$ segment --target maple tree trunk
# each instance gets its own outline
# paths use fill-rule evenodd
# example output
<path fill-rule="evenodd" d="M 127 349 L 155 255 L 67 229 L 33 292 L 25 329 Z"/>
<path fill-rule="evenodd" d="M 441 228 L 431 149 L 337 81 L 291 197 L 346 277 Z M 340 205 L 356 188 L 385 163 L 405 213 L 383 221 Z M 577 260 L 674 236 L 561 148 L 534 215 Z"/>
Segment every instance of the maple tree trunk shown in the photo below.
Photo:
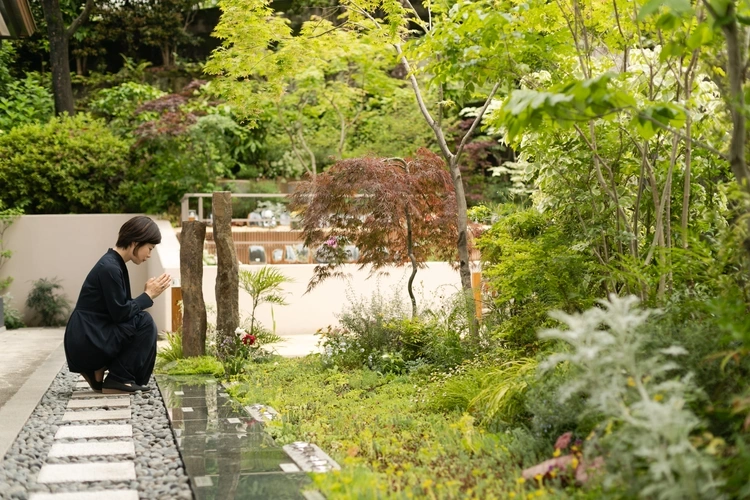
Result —
<path fill-rule="evenodd" d="M 69 40 L 63 20 L 58 0 L 42 0 L 42 5 L 47 28 L 50 52 L 50 58 L 55 109 L 56 116 L 67 112 L 71 116 L 75 113 L 70 72 L 70 67 L 68 51 L 69 45 Z"/>

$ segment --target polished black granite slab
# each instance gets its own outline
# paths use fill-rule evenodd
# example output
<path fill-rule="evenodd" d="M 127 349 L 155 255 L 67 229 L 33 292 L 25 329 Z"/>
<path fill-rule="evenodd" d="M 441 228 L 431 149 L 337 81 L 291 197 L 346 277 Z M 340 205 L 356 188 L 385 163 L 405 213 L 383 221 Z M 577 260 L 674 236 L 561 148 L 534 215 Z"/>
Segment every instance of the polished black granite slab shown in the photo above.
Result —
<path fill-rule="evenodd" d="M 294 466 L 293 461 L 264 429 L 262 424 L 251 417 L 244 408 L 229 397 L 225 388 L 214 380 L 201 377 L 156 375 L 156 380 L 165 402 L 175 438 L 188 474 L 196 500 L 225 500 L 296 499 L 323 498 L 304 489 L 312 484 L 310 478 Z"/>

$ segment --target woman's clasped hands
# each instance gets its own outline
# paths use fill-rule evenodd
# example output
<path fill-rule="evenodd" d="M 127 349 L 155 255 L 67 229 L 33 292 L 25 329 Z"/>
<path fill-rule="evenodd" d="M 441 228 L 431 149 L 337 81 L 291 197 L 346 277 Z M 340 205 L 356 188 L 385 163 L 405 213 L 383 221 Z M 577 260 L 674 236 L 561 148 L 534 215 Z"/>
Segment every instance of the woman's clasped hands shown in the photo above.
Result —
<path fill-rule="evenodd" d="M 162 275 L 148 279 L 145 285 L 145 293 L 149 295 L 152 300 L 160 295 L 171 285 L 172 279 L 170 275 L 164 272 Z"/>

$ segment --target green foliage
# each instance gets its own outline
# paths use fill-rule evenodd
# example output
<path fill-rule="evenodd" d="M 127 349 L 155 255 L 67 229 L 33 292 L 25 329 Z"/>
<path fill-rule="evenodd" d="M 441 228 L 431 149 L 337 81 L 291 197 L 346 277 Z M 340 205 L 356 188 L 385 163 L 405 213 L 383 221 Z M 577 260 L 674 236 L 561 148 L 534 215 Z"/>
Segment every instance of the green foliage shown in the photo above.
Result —
<path fill-rule="evenodd" d="M 7 87 L 13 80 L 11 72 L 11 63 L 15 57 L 15 47 L 7 41 L 4 41 L 0 46 L 0 90 L 5 96 L 5 91 Z"/>
<path fill-rule="evenodd" d="M 574 239 L 550 219 L 550 215 L 541 213 L 535 209 L 527 209 L 506 214 L 477 240 L 477 245 L 482 252 L 483 275 L 492 291 L 494 320 L 498 322 L 497 333 L 503 340 L 514 346 L 527 347 L 534 343 L 537 328 L 550 323 L 546 313 L 549 309 L 558 308 L 571 312 L 582 310 L 591 304 L 598 293 L 597 270 L 590 256 L 583 251 L 579 241 Z"/>
<path fill-rule="evenodd" d="M 156 99 L 165 95 L 163 91 L 149 85 L 135 82 L 125 82 L 116 86 L 98 90 L 91 99 L 89 103 L 89 108 L 93 114 L 105 118 L 115 130 L 130 131 L 137 124 L 130 124 L 133 120 L 138 118 L 135 112 L 143 103 Z"/>
<path fill-rule="evenodd" d="M 26 213 L 34 214 L 47 213 L 77 213 L 116 212 L 122 209 L 118 185 L 128 169 L 128 144 L 111 133 L 102 122 L 80 113 L 74 117 L 55 118 L 46 124 L 30 124 L 18 127 L 0 137 L 0 184 L 4 187 L 0 193 L 0 199 L 5 205 L 23 208 Z"/>
<path fill-rule="evenodd" d="M 252 304 L 251 314 L 249 318 L 250 325 L 249 332 L 252 335 L 260 336 L 261 326 L 256 318 L 256 311 L 258 306 L 262 304 L 267 304 L 283 306 L 287 305 L 283 290 L 283 284 L 293 282 L 293 280 L 285 275 L 275 267 L 264 266 L 256 271 L 244 270 L 239 270 L 239 285 L 250 297 Z"/>
<path fill-rule="evenodd" d="M 316 485 L 330 499 L 357 498 L 451 498 L 504 499 L 512 492 L 522 497 L 524 487 L 517 482 L 518 463 L 532 463 L 540 457 L 539 451 L 527 432 L 519 429 L 495 435 L 476 426 L 471 416 L 438 414 L 424 409 L 413 401 L 428 382 L 420 376 L 381 375 L 366 369 L 350 371 L 324 370 L 314 356 L 300 359 L 279 359 L 278 363 L 250 365 L 246 375 L 229 391 L 244 404 L 258 403 L 270 405 L 281 413 L 281 418 L 268 422 L 265 427 L 280 445 L 299 440 L 315 442 L 343 466 L 340 472 L 315 476 Z"/>
<path fill-rule="evenodd" d="M 608 451 L 606 462 L 609 473 L 604 483 L 626 486 L 633 494 L 671 499 L 696 498 L 716 498 L 719 485 L 715 477 L 717 462 L 704 450 L 697 449 L 691 438 L 701 427 L 701 421 L 686 405 L 699 396 L 691 375 L 678 376 L 674 373 L 680 366 L 674 359 L 687 353 L 685 349 L 674 345 L 658 350 L 644 351 L 649 333 L 642 330 L 653 311 L 635 309 L 638 300 L 634 297 L 620 298 L 612 295 L 609 300 L 600 302 L 601 308 L 592 308 L 580 314 L 568 315 L 558 311 L 552 315 L 566 325 L 567 329 L 551 329 L 540 333 L 541 338 L 562 340 L 569 345 L 569 350 L 552 354 L 542 366 L 549 368 L 565 361 L 578 369 L 559 393 L 562 401 L 579 392 L 587 396 L 587 407 L 607 420 L 601 425 L 599 438 L 587 443 L 586 451 L 590 454 L 601 453 L 599 446 Z"/>
<path fill-rule="evenodd" d="M 175 361 L 179 360 L 184 358 L 182 343 L 182 334 L 181 330 L 174 332 L 166 332 L 166 339 L 167 345 L 161 348 L 157 353 L 157 361 L 159 365 L 163 365 Z"/>
<path fill-rule="evenodd" d="M 183 375 L 210 374 L 216 377 L 221 377 L 224 373 L 224 369 L 221 362 L 214 357 L 210 356 L 201 356 L 199 357 L 193 357 L 178 359 L 166 363 L 160 364 L 157 368 L 157 372 L 172 375 Z"/>
<path fill-rule="evenodd" d="M 0 81 L 0 137 L 14 128 L 28 124 L 45 123 L 52 117 L 54 109 L 52 93 L 46 87 L 41 84 L 39 75 L 27 73 L 26 78 L 8 82 L 4 85 Z"/>
<path fill-rule="evenodd" d="M 506 362 L 485 374 L 481 382 L 482 390 L 469 402 L 469 408 L 481 416 L 482 420 L 485 425 L 493 421 L 498 420 L 503 423 L 509 423 L 517 420 L 524 412 L 524 398 L 537 367 L 537 361 L 529 358 L 520 359 Z"/>
<path fill-rule="evenodd" d="M 22 319 L 20 311 L 13 306 L 12 301 L 13 299 L 9 292 L 2 296 L 3 302 L 4 325 L 8 330 L 22 328 L 26 326 Z"/>
<path fill-rule="evenodd" d="M 68 315 L 70 311 L 70 304 L 68 299 L 64 295 L 60 295 L 58 290 L 62 290 L 62 286 L 56 278 L 49 280 L 45 278 L 33 281 L 31 290 L 26 301 L 26 305 L 37 317 L 41 326 L 60 326 L 65 324 Z"/>
<path fill-rule="evenodd" d="M 23 214 L 23 210 L 15 208 L 3 209 L 3 204 L 1 199 L 0 201 L 0 270 L 4 266 L 7 261 L 12 255 L 12 250 L 5 248 L 4 237 L 5 232 L 15 220 Z M 0 293 L 2 292 L 12 283 L 13 279 L 10 275 L 0 281 Z"/>

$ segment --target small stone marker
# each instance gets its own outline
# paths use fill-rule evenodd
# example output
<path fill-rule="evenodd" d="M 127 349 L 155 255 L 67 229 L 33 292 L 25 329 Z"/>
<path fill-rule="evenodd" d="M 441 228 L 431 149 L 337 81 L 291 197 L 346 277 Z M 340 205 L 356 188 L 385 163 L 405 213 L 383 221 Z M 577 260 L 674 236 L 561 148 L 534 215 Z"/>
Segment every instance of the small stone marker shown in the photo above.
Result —
<path fill-rule="evenodd" d="M 135 451 L 133 442 L 123 441 L 117 441 L 115 442 L 100 442 L 78 443 L 54 443 L 47 456 L 54 457 L 99 456 L 120 455 L 135 455 Z"/>
<path fill-rule="evenodd" d="M 194 411 L 192 407 L 182 407 L 181 409 L 184 413 L 187 412 L 192 412 Z"/>
<path fill-rule="evenodd" d="M 130 400 L 122 398 L 110 398 L 86 399 L 80 398 L 68 402 L 67 408 L 71 409 L 90 408 L 115 407 L 130 407 Z"/>
<path fill-rule="evenodd" d="M 212 480 L 210 476 L 198 476 L 194 478 L 193 478 L 196 486 L 199 487 L 209 487 L 213 485 L 213 484 Z"/>
<path fill-rule="evenodd" d="M 101 500 L 104 496 L 108 500 L 138 500 L 139 498 L 137 490 L 107 490 L 105 491 L 71 492 L 63 493 L 33 493 L 29 500 Z"/>
<path fill-rule="evenodd" d="M 183 396 L 184 394 L 184 392 L 182 391 L 176 391 L 172 394 L 179 396 Z"/>
<path fill-rule="evenodd" d="M 227 422 L 231 424 L 240 424 L 241 422 L 242 421 L 238 418 L 227 418 Z"/>
<path fill-rule="evenodd" d="M 122 410 L 94 410 L 88 411 L 66 412 L 63 416 L 62 421 L 75 421 L 98 420 L 129 420 L 131 417 L 131 409 L 124 409 Z"/>
<path fill-rule="evenodd" d="M 325 500 L 325 498 L 319 491 L 315 490 L 309 490 L 307 491 L 303 491 L 302 493 L 303 497 L 307 500 Z"/>
<path fill-rule="evenodd" d="M 133 437 L 132 425 L 116 425 L 108 424 L 106 425 L 70 425 L 59 427 L 55 435 L 55 439 L 80 439 L 91 438 L 114 437 Z"/>
<path fill-rule="evenodd" d="M 127 481 L 136 479 L 134 462 L 116 462 L 112 463 L 86 463 L 64 464 L 43 464 L 37 482 L 42 483 L 83 482 L 110 481 Z"/>
<path fill-rule="evenodd" d="M 282 463 L 281 465 L 280 463 L 280 468 L 285 472 L 289 473 L 294 472 L 299 472 L 300 470 L 298 466 L 296 464 L 292 463 Z"/>

